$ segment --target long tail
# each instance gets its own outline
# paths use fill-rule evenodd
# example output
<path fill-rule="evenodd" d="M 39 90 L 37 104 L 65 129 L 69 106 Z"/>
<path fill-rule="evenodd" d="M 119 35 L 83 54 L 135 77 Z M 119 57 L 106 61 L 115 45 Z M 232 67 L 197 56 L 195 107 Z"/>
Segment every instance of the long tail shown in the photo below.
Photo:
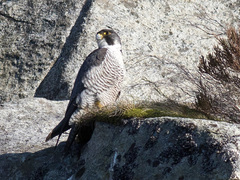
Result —
<path fill-rule="evenodd" d="M 94 128 L 94 120 L 93 122 L 89 122 L 80 126 L 76 124 L 69 125 L 69 121 L 72 115 L 77 109 L 78 108 L 76 104 L 72 103 L 76 101 L 72 100 L 69 104 L 67 108 L 67 110 L 65 116 L 59 124 L 50 132 L 46 138 L 46 142 L 47 141 L 55 137 L 56 136 L 58 136 L 57 143 L 56 141 L 56 146 L 57 146 L 62 133 L 66 131 L 71 128 L 71 130 L 67 140 L 65 148 L 65 151 L 66 153 L 72 144 L 77 134 L 79 135 L 79 139 L 82 145 L 86 144 L 90 139 L 92 135 Z"/>
<path fill-rule="evenodd" d="M 59 136 L 56 144 L 57 145 L 60 138 L 61 134 L 71 128 L 69 125 L 69 121 L 72 115 L 77 108 L 77 106 L 71 102 L 70 101 L 69 107 L 68 105 L 67 111 L 64 118 L 63 119 L 48 135 L 46 138 L 46 142 L 47 141 L 53 138 L 58 135 Z"/>

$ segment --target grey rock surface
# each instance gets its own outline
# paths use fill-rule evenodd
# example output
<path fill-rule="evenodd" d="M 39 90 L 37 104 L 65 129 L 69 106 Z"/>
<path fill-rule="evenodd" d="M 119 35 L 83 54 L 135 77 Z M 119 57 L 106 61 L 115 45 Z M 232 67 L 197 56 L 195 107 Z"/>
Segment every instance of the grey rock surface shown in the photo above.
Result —
<path fill-rule="evenodd" d="M 211 180 L 216 179 L 221 180 L 240 178 L 239 173 L 240 163 L 239 154 L 240 126 L 236 126 L 228 123 L 202 120 L 198 119 L 196 120 L 180 118 L 164 117 L 159 118 L 151 118 L 142 120 L 136 119 L 129 120 L 124 127 L 117 127 L 107 124 L 97 124 L 94 134 L 86 149 L 82 154 L 81 159 L 85 160 L 85 165 L 82 165 L 79 171 L 85 169 L 84 173 L 80 176 L 76 173 L 75 178 L 78 179 L 153 179 L 173 179 L 198 180 L 202 179 Z M 102 141 L 101 143 L 95 143 Z"/>
<path fill-rule="evenodd" d="M 5 103 L 0 112 L 3 116 L 0 120 L 2 129 L 0 142 L 1 147 L 0 164 L 0 179 L 8 179 L 88 179 L 92 180 L 113 179 L 169 179 L 199 180 L 201 179 L 212 180 L 240 179 L 240 161 L 239 157 L 240 131 L 240 125 L 207 120 L 165 117 L 157 118 L 123 120 L 125 125 L 117 126 L 100 122 L 97 122 L 92 138 L 80 152 L 78 143 L 74 144 L 69 154 L 65 156 L 63 151 L 65 143 L 60 143 L 56 149 L 54 148 L 55 140 L 44 143 L 45 138 L 49 131 L 61 118 L 66 102 L 56 102 L 43 99 L 32 99 L 28 98 L 17 102 L 15 104 Z"/>
<path fill-rule="evenodd" d="M 169 98 L 177 102 L 186 103 L 194 102 L 196 83 L 198 76 L 196 70 L 199 57 L 208 53 L 216 43 L 214 35 L 224 36 L 225 29 L 230 25 L 236 26 L 239 21 L 239 2 L 234 0 L 192 1 L 170 1 L 94 0 L 79 1 L 75 0 L 63 1 L 42 1 L 38 0 L 28 1 L 21 0 L 17 1 L 10 0 L 0 2 L 0 134 L 0 179 L 130 179 L 177 179 L 182 180 L 207 179 L 240 179 L 240 162 L 239 158 L 240 130 L 239 125 L 222 122 L 167 117 L 147 119 L 136 119 L 126 120 L 124 126 L 118 126 L 102 123 L 97 123 L 92 137 L 88 144 L 80 151 L 77 143 L 72 147 L 72 151 L 67 156 L 63 156 L 64 141 L 54 150 L 56 139 L 46 143 L 45 139 L 47 135 L 63 117 L 68 102 L 55 100 L 68 99 L 77 73 L 85 57 L 98 46 L 95 41 L 95 33 L 99 30 L 109 26 L 118 32 L 122 40 L 124 59 L 128 73 L 122 95 L 122 100 L 135 101 L 147 100 L 160 101 Z M 33 96 L 49 98 L 51 101 L 41 98 L 33 98 Z M 67 133 L 60 140 L 66 140 Z"/>
<path fill-rule="evenodd" d="M 128 75 L 125 88 L 122 97 L 130 101 L 153 100 L 159 101 L 168 98 L 179 102 L 190 103 L 194 102 L 196 83 L 198 77 L 196 73 L 197 63 L 201 55 L 205 55 L 216 43 L 214 35 L 224 35 L 226 28 L 230 25 L 234 26 L 238 23 L 239 15 L 239 3 L 233 0 L 209 1 L 182 1 L 168 0 L 158 1 L 107 0 L 67 1 L 52 1 L 47 3 L 38 0 L 34 1 L 5 1 L 0 3 L 0 16 L 1 20 L 0 29 L 1 44 L 0 55 L 0 90 L 1 102 L 17 98 L 37 96 L 55 100 L 68 99 L 78 70 L 86 56 L 97 47 L 95 40 L 95 33 L 101 29 L 109 26 L 118 32 L 122 40 L 124 57 Z"/>
<path fill-rule="evenodd" d="M 122 40 L 124 57 L 128 75 L 122 98 L 132 101 L 151 100 L 165 100 L 166 97 L 179 102 L 190 103 L 194 102 L 195 92 L 197 89 L 195 84 L 198 78 L 197 70 L 197 64 L 201 55 L 205 55 L 216 43 L 214 35 L 224 35 L 226 28 L 230 25 L 236 25 L 239 14 L 239 6 L 238 2 L 225 0 L 217 1 L 177 1 L 173 0 L 169 1 L 148 1 L 116 0 L 110 1 L 100 0 L 92 1 L 92 5 L 87 14 L 81 35 L 76 37 L 78 38 L 77 43 L 72 50 L 71 56 L 65 56 L 58 60 L 37 90 L 36 95 L 52 99 L 63 99 L 70 94 L 74 80 L 80 66 L 87 55 L 97 47 L 95 40 L 95 33 L 102 28 L 109 26 L 118 32 Z M 66 62 L 60 78 L 62 83 L 55 83 L 55 77 L 59 77 L 59 68 Z M 54 82 L 51 86 L 47 85 L 51 82 Z"/>
<path fill-rule="evenodd" d="M 78 17 L 82 8 L 83 2 L 76 0 L 64 1 L 60 0 L 47 1 L 35 0 L 27 1 L 23 0 L 15 1 L 11 0 L 9 1 L 1 1 L 0 4 L 0 70 L 0 103 L 13 99 L 27 97 L 31 97 L 34 95 L 35 91 L 60 54 L 68 36 Z"/>
<path fill-rule="evenodd" d="M 0 106 L 0 154 L 9 153 L 35 152 L 44 148 L 55 145 L 56 141 L 44 142 L 47 135 L 56 125 L 64 116 L 65 109 L 67 106 L 67 101 L 49 101 L 45 99 L 41 98 L 28 98 L 26 99 L 17 100 L 13 102 L 5 103 Z M 62 140 L 66 139 L 66 135 L 64 135 Z"/>

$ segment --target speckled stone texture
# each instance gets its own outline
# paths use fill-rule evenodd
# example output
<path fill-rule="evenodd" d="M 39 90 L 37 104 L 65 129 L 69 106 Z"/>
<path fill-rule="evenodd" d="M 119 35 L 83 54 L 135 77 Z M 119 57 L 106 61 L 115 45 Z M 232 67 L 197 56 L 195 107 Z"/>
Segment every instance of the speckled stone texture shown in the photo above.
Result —
<path fill-rule="evenodd" d="M 0 8 L 1 27 L 0 35 L 1 39 L 0 62 L 1 75 L 0 82 L 2 101 L 29 96 L 35 96 L 58 100 L 63 99 L 68 99 L 78 70 L 86 56 L 96 48 L 95 33 L 101 29 L 109 26 L 118 32 L 122 40 L 124 59 L 128 73 L 122 98 L 132 101 L 145 100 L 163 100 L 167 98 L 180 102 L 189 103 L 194 102 L 198 74 L 196 72 L 198 60 L 201 55 L 206 55 L 216 43 L 215 35 L 224 35 L 226 28 L 231 25 L 236 26 L 239 19 L 239 2 L 234 0 L 193 1 L 183 0 L 179 1 L 173 0 L 149 1 L 115 0 L 110 1 L 104 0 L 88 0 L 84 1 L 52 1 L 47 3 L 40 1 L 10 1 L 2 2 Z"/>
<path fill-rule="evenodd" d="M 78 0 L 71 0 L 67 1 L 61 0 L 44 1 L 40 0 L 22 0 L 16 1 L 14 0 L 0 1 L 0 73 L 0 103 L 20 98 L 29 97 L 33 97 L 36 89 L 39 85 L 61 53 L 61 50 L 64 46 L 67 38 L 79 15 L 82 8 L 83 2 Z"/>
<path fill-rule="evenodd" d="M 85 171 L 81 177 L 76 175 L 76 179 L 130 179 L 161 179 L 166 180 L 173 179 L 196 180 L 204 179 L 208 180 L 213 179 L 224 180 L 232 178 L 239 178 L 239 168 L 240 162 L 238 149 L 239 145 L 240 126 L 237 126 L 226 123 L 220 123 L 212 121 L 200 120 L 195 120 L 179 118 L 162 117 L 164 118 L 154 118 L 141 120 L 135 119 L 127 121 L 125 127 L 115 127 L 113 132 L 113 126 L 106 124 L 97 124 L 95 132 L 85 151 L 82 154 L 82 158 L 87 162 L 80 168 L 85 168 Z M 97 143 L 103 139 L 103 143 Z M 228 132 L 230 127 L 232 132 Z"/>
<path fill-rule="evenodd" d="M 124 60 L 127 71 L 126 84 L 122 94 L 122 98 L 132 101 L 151 100 L 159 101 L 168 98 L 179 102 L 190 103 L 194 102 L 197 89 L 196 83 L 198 79 L 197 66 L 200 56 L 205 55 L 211 50 L 216 43 L 214 35 L 225 34 L 225 28 L 229 25 L 235 25 L 239 14 L 237 2 L 223 1 L 213 1 L 209 2 L 205 1 L 149 1 L 115 0 L 111 1 L 97 0 L 92 2 L 92 6 L 88 11 L 82 31 L 82 33 L 77 40 L 78 44 L 72 48 L 72 54 L 66 58 L 61 58 L 53 67 L 38 89 L 37 94 L 47 98 L 63 98 L 70 94 L 74 79 L 83 61 L 87 55 L 97 47 L 95 40 L 95 33 L 99 30 L 108 26 L 112 27 L 120 36 L 122 40 Z M 59 74 L 58 70 L 66 61 L 67 63 L 61 76 L 61 83 L 55 83 L 50 86 L 44 85 L 50 82 L 54 82 L 54 78 Z M 65 82 L 67 84 L 62 86 Z"/>
<path fill-rule="evenodd" d="M 216 44 L 215 36 L 224 37 L 226 29 L 230 26 L 236 27 L 239 22 L 239 1 L 233 0 L 214 0 L 210 1 L 198 0 L 163 0 L 159 1 L 145 0 L 89 0 L 83 1 L 75 0 L 61 1 L 19 0 L 0 1 L 0 133 L 0 179 L 95 179 L 158 179 L 189 180 L 200 179 L 213 180 L 240 179 L 239 142 L 239 125 L 221 122 L 167 117 L 141 120 L 137 119 L 126 121 L 124 126 L 117 126 L 101 123 L 97 123 L 92 139 L 80 152 L 76 142 L 69 155 L 63 157 L 64 142 L 60 143 L 55 151 L 55 139 L 46 143 L 44 141 L 48 133 L 62 119 L 68 102 L 59 100 L 65 100 L 69 98 L 76 75 L 85 57 L 96 48 L 95 33 L 101 29 L 111 27 L 119 34 L 122 40 L 123 55 L 127 71 L 124 88 L 120 99 L 132 102 L 141 101 L 154 101 L 173 100 L 178 103 L 194 104 L 199 76 L 196 70 L 200 56 L 209 53 Z M 60 141 L 66 140 L 66 133 Z"/>
<path fill-rule="evenodd" d="M 80 153 L 77 143 L 74 144 L 70 153 L 64 156 L 63 150 L 65 143 L 60 143 L 56 150 L 54 147 L 43 149 L 34 153 L 19 153 L 5 154 L 0 156 L 0 175 L 1 179 L 65 179 L 85 179 L 94 180 L 111 179 L 115 180 L 122 179 L 154 179 L 173 180 L 177 179 L 192 180 L 215 180 L 240 179 L 240 173 L 239 145 L 240 141 L 240 126 L 228 123 L 196 119 L 195 120 L 182 118 L 161 117 L 163 118 L 133 119 L 124 121 L 124 125 L 118 126 L 102 123 L 97 123 L 92 138 Z M 33 131 L 30 129 L 28 138 L 24 136 L 21 138 L 27 140 L 31 135 L 34 136 Z M 37 137 L 39 139 L 35 145 L 40 145 L 44 135 Z M 30 144 L 28 142 L 23 141 L 22 146 Z"/>
<path fill-rule="evenodd" d="M 0 147 L 0 154 L 9 153 L 34 152 L 55 145 L 56 140 L 45 142 L 45 139 L 47 135 L 57 124 L 63 118 L 65 110 L 67 106 L 68 101 L 49 101 L 45 99 L 41 98 L 28 98 L 20 100 L 9 103 L 6 103 L 0 106 Z M 62 140 L 66 140 L 67 135 L 63 135 Z"/>

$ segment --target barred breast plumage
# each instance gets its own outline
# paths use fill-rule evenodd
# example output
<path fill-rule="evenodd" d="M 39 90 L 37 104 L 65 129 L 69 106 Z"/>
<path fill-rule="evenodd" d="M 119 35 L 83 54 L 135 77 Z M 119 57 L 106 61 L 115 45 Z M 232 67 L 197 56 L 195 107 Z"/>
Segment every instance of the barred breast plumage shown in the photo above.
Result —
<path fill-rule="evenodd" d="M 125 70 L 120 50 L 115 50 L 115 48 L 110 47 L 112 48 L 107 48 L 106 52 L 105 57 L 101 64 L 91 68 L 91 70 L 87 72 L 85 77 L 83 78 L 82 83 L 83 83 L 85 88 L 84 92 L 80 94 L 81 98 L 80 96 L 81 102 L 78 103 L 80 104 L 81 108 L 88 108 L 93 106 L 96 101 L 100 102 L 102 106 L 105 106 L 111 104 L 115 102 L 119 93 L 121 89 L 122 82 L 125 74 Z"/>

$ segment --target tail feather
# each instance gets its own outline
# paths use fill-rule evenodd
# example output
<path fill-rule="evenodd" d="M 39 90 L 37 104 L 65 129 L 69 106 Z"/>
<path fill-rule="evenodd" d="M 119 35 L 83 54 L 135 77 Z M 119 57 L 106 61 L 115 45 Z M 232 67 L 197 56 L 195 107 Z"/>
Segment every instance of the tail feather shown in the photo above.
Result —
<path fill-rule="evenodd" d="M 67 120 L 66 116 L 54 129 L 50 132 L 46 138 L 46 142 L 58 135 L 59 135 L 59 139 L 60 138 L 61 134 L 71 128 L 70 127 L 68 124 L 69 120 L 68 118 Z"/>
<path fill-rule="evenodd" d="M 77 134 L 78 134 L 82 145 L 86 144 L 88 142 L 92 135 L 94 128 L 94 122 L 90 122 L 84 125 L 84 124 L 81 125 L 73 123 L 74 124 L 69 125 L 69 121 L 73 113 L 77 110 L 78 106 L 73 102 L 75 102 L 74 98 L 73 100 L 71 100 L 67 108 L 67 110 L 65 116 L 59 124 L 50 132 L 46 138 L 46 141 L 48 141 L 53 138 L 57 136 L 58 136 L 57 143 L 56 141 L 56 145 L 57 147 L 60 138 L 63 132 L 64 132 L 71 128 L 71 130 L 66 143 L 65 152 L 67 152 L 71 146 Z"/>
<path fill-rule="evenodd" d="M 67 111 L 64 118 L 63 119 L 48 135 L 46 138 L 46 142 L 47 141 L 53 138 L 58 135 L 59 136 L 57 142 L 56 146 L 57 145 L 60 137 L 62 133 L 66 131 L 72 127 L 70 126 L 69 125 L 69 121 L 72 115 L 77 108 L 77 107 L 73 102 L 75 101 L 71 100 L 67 109 Z"/>

